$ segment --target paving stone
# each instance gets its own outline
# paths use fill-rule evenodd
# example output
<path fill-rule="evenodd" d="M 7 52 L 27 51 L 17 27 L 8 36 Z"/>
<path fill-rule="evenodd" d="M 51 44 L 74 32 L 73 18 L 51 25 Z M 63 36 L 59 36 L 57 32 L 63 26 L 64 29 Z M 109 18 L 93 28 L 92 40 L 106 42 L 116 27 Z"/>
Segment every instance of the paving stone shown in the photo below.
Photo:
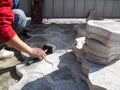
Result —
<path fill-rule="evenodd" d="M 81 81 L 80 78 L 81 74 L 80 71 L 80 67 L 78 63 L 73 63 L 73 64 L 62 67 L 55 71 L 51 73 L 50 74 L 45 76 L 45 79 L 52 84 L 57 85 L 61 84 L 65 82 L 70 82 L 68 83 L 72 82 L 70 83 L 80 82 Z"/>
<path fill-rule="evenodd" d="M 76 57 L 76 60 L 81 63 L 82 59 L 85 55 L 85 53 L 83 49 L 82 50 L 83 45 L 85 42 L 85 37 L 79 37 L 81 38 L 76 38 L 75 41 L 72 46 L 72 50 Z"/>
<path fill-rule="evenodd" d="M 42 28 L 38 28 L 38 27 L 31 30 L 33 31 L 28 32 L 27 35 L 32 37 L 35 36 L 42 36 L 50 34 L 53 32 L 61 32 L 65 30 L 61 28 L 59 28 L 59 27 L 55 25 L 50 25 L 52 26 L 49 26 L 45 29 L 43 30 Z M 52 31 L 51 32 L 51 30 L 52 30 Z"/>
<path fill-rule="evenodd" d="M 82 48 L 80 51 L 79 49 L 79 54 L 77 53 L 75 54 L 76 58 L 77 61 L 81 63 L 83 58 L 84 58 L 86 54 Z"/>
<path fill-rule="evenodd" d="M 46 43 L 40 42 L 34 42 L 30 43 L 27 43 L 32 47 L 44 48 L 43 47 L 43 45 Z"/>
<path fill-rule="evenodd" d="M 120 41 L 119 37 L 120 35 L 120 23 L 115 21 L 103 20 L 105 21 L 95 20 L 89 20 L 86 27 L 87 33 L 89 32 L 95 34 L 95 35 L 99 35 L 108 39 L 108 40 L 115 41 Z"/>
<path fill-rule="evenodd" d="M 27 60 L 22 63 L 16 66 L 16 74 L 17 72 L 18 76 L 22 77 L 22 76 L 27 74 L 25 73 L 33 73 L 34 72 L 43 74 L 47 73 L 46 74 L 50 71 L 48 70 L 51 69 L 54 67 L 52 63 L 47 62 L 46 60 L 41 60 L 43 61 L 36 60 L 36 62 L 33 63 L 29 65 L 27 65 L 27 62 L 30 60 Z M 43 69 L 40 69 L 41 68 Z M 34 60 L 34 61 L 35 61 L 35 60 Z"/>
<path fill-rule="evenodd" d="M 86 53 L 90 53 L 91 54 L 99 57 L 108 58 L 112 56 L 119 55 L 120 55 L 120 50 L 118 49 L 114 51 L 108 52 L 110 51 L 105 51 L 107 52 L 100 50 L 101 51 L 94 49 L 96 48 L 90 48 L 89 45 L 84 45 L 83 48 Z"/>
<path fill-rule="evenodd" d="M 81 81 L 79 85 L 79 89 L 77 90 L 90 90 L 87 83 L 85 81 Z"/>
<path fill-rule="evenodd" d="M 86 38 L 85 41 L 85 42 L 89 47 L 98 51 L 105 52 L 115 52 L 120 49 L 120 47 L 108 47 L 103 44 L 100 42 L 94 39 L 90 39 Z"/>
<path fill-rule="evenodd" d="M 36 44 L 40 44 L 38 43 L 42 44 L 40 45 L 42 46 L 47 43 L 52 44 L 56 46 L 56 49 L 59 49 L 57 50 L 62 49 L 67 49 L 65 48 L 70 49 L 71 49 L 72 44 L 74 40 L 76 33 L 75 35 L 75 31 L 71 30 L 66 30 L 60 33 L 60 32 L 47 33 L 46 35 L 38 36 L 31 37 L 30 39 L 25 40 L 25 42 L 27 42 L 30 46 L 32 42 L 33 43 L 37 43 L 33 45 L 39 46 L 41 46 Z"/>
<path fill-rule="evenodd" d="M 53 53 L 54 54 L 47 55 L 46 60 L 47 61 L 53 64 L 53 65 L 57 65 L 58 67 L 62 67 L 67 65 L 70 64 L 74 63 L 75 61 L 75 56 L 71 51 L 69 52 L 65 50 L 60 51 L 62 50 L 58 50 Z M 52 59 L 51 60 L 51 58 L 52 58 Z"/>
<path fill-rule="evenodd" d="M 85 81 L 88 85 L 88 76 L 87 76 L 82 73 L 81 74 L 81 80 Z"/>
<path fill-rule="evenodd" d="M 77 37 L 85 37 L 86 35 L 86 23 L 83 24 L 75 25 L 74 24 L 73 29 L 77 31 Z"/>
<path fill-rule="evenodd" d="M 77 62 L 75 62 L 75 59 L 74 56 L 70 55 L 73 54 L 70 51 L 69 53 L 65 53 L 63 55 L 59 54 L 59 55 L 56 53 L 56 55 L 55 54 L 53 55 L 51 54 L 51 55 L 48 55 L 48 57 L 46 57 L 46 60 L 40 61 L 39 62 L 33 63 L 30 65 L 29 66 L 26 66 L 26 62 L 27 62 L 27 60 L 25 60 L 24 62 L 16 66 L 16 71 L 18 75 L 21 76 L 22 78 L 18 83 L 13 86 L 9 87 L 9 90 L 36 90 L 36 89 L 40 89 L 40 90 L 42 89 L 42 90 L 64 90 L 65 88 L 66 90 L 78 90 L 78 88 L 80 88 L 81 84 L 83 84 L 83 83 L 81 83 L 80 76 L 81 76 L 81 72 L 80 72 L 80 65 Z M 87 85 L 81 88 L 85 88 L 84 90 L 89 90 L 86 88 L 85 87 L 87 87 Z M 50 62 L 50 61 L 53 61 L 53 63 Z M 59 57 L 59 61 L 55 61 L 58 60 Z M 61 51 L 58 51 L 60 53 Z M 48 59 L 51 59 L 51 60 L 48 60 Z M 53 64 L 53 63 L 56 63 L 56 64 Z M 82 90 L 82 89 L 79 89 L 79 90 Z M 46 60 L 48 60 L 47 62 Z M 58 64 L 56 62 L 58 62 Z"/>
<path fill-rule="evenodd" d="M 61 28 L 56 25 L 52 24 L 54 25 L 49 26 L 48 28 L 44 29 L 44 31 L 47 35 L 47 33 L 50 34 L 48 33 L 59 32 L 60 33 L 64 31 L 65 30 Z M 52 31 L 51 32 L 51 30 L 52 30 Z"/>
<path fill-rule="evenodd" d="M 89 61 L 84 57 L 82 61 L 81 68 L 81 73 L 85 75 L 87 77 L 89 73 L 90 68 L 94 65 L 96 64 L 94 63 L 90 61 Z"/>
<path fill-rule="evenodd" d="M 67 42 L 68 38 L 65 38 L 67 37 L 63 34 L 59 33 L 53 33 L 49 36 L 45 36 L 48 38 L 48 43 L 51 44 L 55 45 L 56 47 L 56 49 L 60 49 L 66 47 L 66 43 L 68 43 L 64 41 L 66 40 Z M 70 42 L 71 42 L 71 41 L 70 40 Z"/>
<path fill-rule="evenodd" d="M 86 55 L 86 59 L 92 62 L 99 64 L 107 65 L 111 63 L 120 59 L 120 54 L 111 56 L 112 57 L 106 58 L 105 58 L 97 56 L 87 53 Z"/>
<path fill-rule="evenodd" d="M 93 20 L 103 20 L 103 19 L 98 12 L 94 9 L 95 10 L 91 10 L 89 15 L 87 19 L 86 20 L 86 21 Z"/>
<path fill-rule="evenodd" d="M 26 73 L 26 75 L 24 75 L 18 83 L 12 86 L 9 86 L 9 90 L 23 90 L 25 89 L 23 89 L 24 85 L 29 84 L 27 83 L 32 82 L 38 79 L 38 78 L 42 78 L 44 76 L 40 73 L 36 73 L 35 72 L 31 73 Z M 26 90 L 30 90 L 30 89 L 26 89 Z M 32 90 L 36 90 L 34 89 L 32 89 Z M 31 88 L 31 87 L 30 86 L 30 88 Z"/>
<path fill-rule="evenodd" d="M 108 39 L 97 34 L 95 34 L 88 32 L 86 36 L 86 38 L 91 39 L 93 39 L 100 42 L 100 43 L 104 43 L 102 44 L 106 45 L 106 43 L 108 40 Z M 110 41 L 110 40 L 109 39 L 109 41 Z"/>
<path fill-rule="evenodd" d="M 100 42 L 100 43 L 105 45 L 106 46 L 111 48 L 112 47 L 119 47 L 120 45 L 120 41 L 109 40 L 106 38 L 102 36 L 95 34 L 91 33 L 87 33 L 86 38 L 91 39 L 93 39 Z"/>
<path fill-rule="evenodd" d="M 72 49 L 72 47 L 71 47 L 75 39 L 76 35 L 76 31 L 72 29 L 67 29 L 62 32 L 62 33 L 65 37 L 65 39 L 63 40 L 65 44 L 65 46 L 68 46 L 63 49 L 67 48 Z M 62 38 L 61 37 L 61 39 L 62 39 Z"/>
<path fill-rule="evenodd" d="M 46 60 L 44 61 L 46 61 L 51 64 L 53 65 L 51 66 L 56 66 L 57 65 L 59 67 L 65 66 L 66 65 L 71 64 L 75 62 L 75 56 L 72 51 L 60 50 L 55 50 L 57 51 L 53 52 L 53 54 L 50 54 L 46 56 Z M 33 58 L 31 57 L 27 54 L 22 52 L 21 54 L 22 54 L 23 59 L 27 59 L 24 63 L 28 62 L 30 58 L 31 59 Z M 33 67 L 32 65 L 31 67 Z M 52 58 L 52 59 L 51 60 L 51 58 Z M 37 60 L 36 59 L 36 61 L 37 61 Z"/>
<path fill-rule="evenodd" d="M 49 41 L 48 40 L 46 37 L 40 36 L 35 36 L 31 38 L 25 40 L 25 42 L 29 44 L 30 43 L 32 43 L 35 42 L 33 43 L 37 42 L 41 42 L 45 43 Z"/>
<path fill-rule="evenodd" d="M 120 70 L 119 71 L 120 65 L 120 60 L 118 60 L 118 61 L 112 64 L 105 67 L 103 66 L 94 66 L 90 69 L 88 77 L 91 85 L 89 85 L 91 89 L 89 90 L 120 90 L 120 84 L 119 79 L 120 81 L 120 74 L 119 76 Z"/>
<path fill-rule="evenodd" d="M 35 29 L 34 27 L 31 31 L 27 32 L 27 35 L 31 37 L 35 36 L 44 35 L 45 35 L 45 33 L 41 28 L 37 27 Z"/>

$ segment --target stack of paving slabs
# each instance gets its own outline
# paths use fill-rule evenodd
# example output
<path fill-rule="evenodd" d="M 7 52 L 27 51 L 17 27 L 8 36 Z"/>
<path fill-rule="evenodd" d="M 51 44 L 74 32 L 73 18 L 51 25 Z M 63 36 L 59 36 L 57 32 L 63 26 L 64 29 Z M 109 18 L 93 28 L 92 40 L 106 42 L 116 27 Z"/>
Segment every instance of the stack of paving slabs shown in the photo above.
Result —
<path fill-rule="evenodd" d="M 112 62 L 112 61 L 120 59 L 120 24 L 119 22 L 111 21 L 107 20 L 107 21 L 102 20 L 104 21 L 93 20 L 89 20 L 87 24 L 86 29 L 87 34 L 86 35 L 86 39 L 85 43 L 83 47 L 85 52 L 86 52 L 86 59 L 87 59 L 92 62 L 100 64 L 102 64 L 106 65 Z"/>
<path fill-rule="evenodd" d="M 72 50 L 76 57 L 76 60 L 81 63 L 83 58 L 84 58 L 86 54 L 85 53 L 83 49 L 83 45 L 85 42 L 85 37 L 79 37 L 81 38 L 76 38 L 75 41 L 72 46 Z"/>

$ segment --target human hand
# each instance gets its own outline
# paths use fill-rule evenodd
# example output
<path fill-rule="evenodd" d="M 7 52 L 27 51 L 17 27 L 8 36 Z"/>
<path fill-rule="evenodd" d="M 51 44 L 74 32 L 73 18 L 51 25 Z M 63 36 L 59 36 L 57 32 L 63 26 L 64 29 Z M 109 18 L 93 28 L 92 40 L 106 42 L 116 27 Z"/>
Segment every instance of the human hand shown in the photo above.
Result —
<path fill-rule="evenodd" d="M 45 59 L 46 56 L 45 51 L 41 50 L 43 49 L 37 48 L 31 48 L 31 53 L 29 54 L 33 57 L 39 58 L 40 60 Z"/>

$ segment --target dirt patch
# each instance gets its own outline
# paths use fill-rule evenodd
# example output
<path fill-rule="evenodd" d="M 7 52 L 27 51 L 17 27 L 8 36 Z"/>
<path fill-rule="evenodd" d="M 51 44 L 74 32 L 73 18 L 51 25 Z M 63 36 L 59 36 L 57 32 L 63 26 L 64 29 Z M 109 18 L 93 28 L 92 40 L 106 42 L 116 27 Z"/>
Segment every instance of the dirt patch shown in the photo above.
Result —
<path fill-rule="evenodd" d="M 16 57 L 15 55 L 14 57 L 6 59 L 4 59 L 0 60 L 0 90 L 8 90 L 8 87 L 15 84 L 15 83 L 21 78 L 17 76 L 15 72 L 15 64 L 16 66 L 19 62 L 20 64 L 20 62 Z"/>

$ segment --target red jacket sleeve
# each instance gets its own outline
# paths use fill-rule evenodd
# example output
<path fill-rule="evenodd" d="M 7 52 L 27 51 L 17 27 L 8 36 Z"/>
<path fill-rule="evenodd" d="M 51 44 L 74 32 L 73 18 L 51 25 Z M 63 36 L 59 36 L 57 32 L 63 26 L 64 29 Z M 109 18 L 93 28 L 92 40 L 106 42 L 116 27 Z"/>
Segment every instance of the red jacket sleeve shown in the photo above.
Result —
<path fill-rule="evenodd" d="M 13 0 L 0 0 L 0 41 L 5 42 L 6 42 L 13 38 L 15 35 L 16 34 L 12 27 L 12 24 L 14 20 L 14 15 L 11 8 L 12 8 L 12 4 Z"/>

